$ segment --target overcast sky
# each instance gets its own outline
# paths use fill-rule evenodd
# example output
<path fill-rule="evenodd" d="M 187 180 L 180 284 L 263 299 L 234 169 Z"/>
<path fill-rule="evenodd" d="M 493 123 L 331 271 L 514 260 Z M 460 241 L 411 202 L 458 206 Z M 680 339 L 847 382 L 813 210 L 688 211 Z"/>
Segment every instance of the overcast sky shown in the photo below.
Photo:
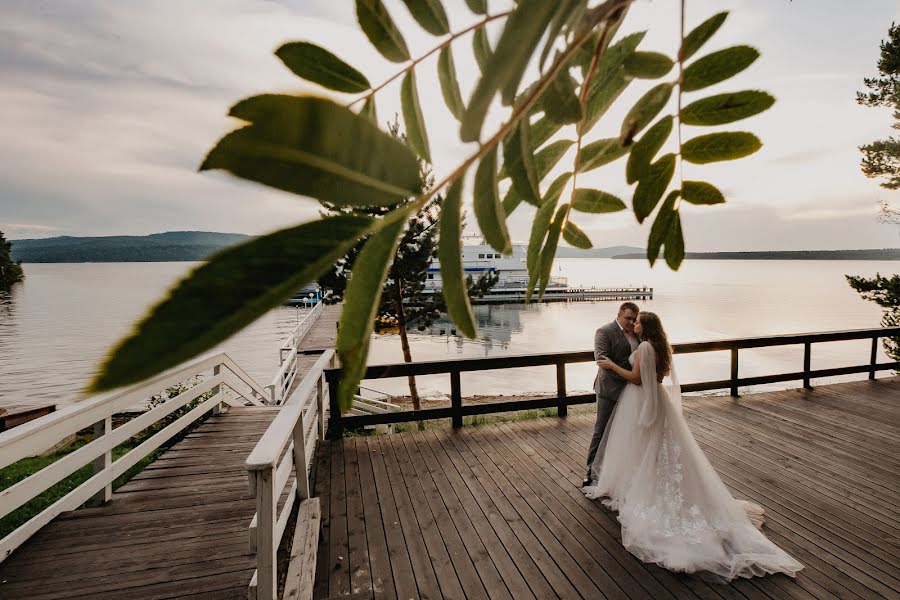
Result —
<path fill-rule="evenodd" d="M 4 0 L 0 15 L 0 228 L 10 238 L 86 235 L 144 234 L 175 230 L 202 230 L 259 234 L 316 217 L 317 202 L 241 181 L 222 173 L 195 172 L 206 151 L 235 124 L 225 117 L 228 107 L 241 98 L 262 92 L 327 93 L 294 77 L 272 53 L 283 41 L 310 40 L 327 47 L 379 83 L 399 68 L 381 58 L 358 29 L 351 0 L 192 0 L 43 1 Z M 860 173 L 858 145 L 890 134 L 890 111 L 859 107 L 854 101 L 864 76 L 874 76 L 879 44 L 892 21 L 900 21 L 900 5 L 894 0 L 868 0 L 852 3 L 829 0 L 688 0 L 688 28 L 721 9 L 732 10 L 728 21 L 700 54 L 738 43 L 758 47 L 763 56 L 740 76 L 692 97 L 732 90 L 765 89 L 779 100 L 768 112 L 729 127 L 753 131 L 763 139 L 764 148 L 748 160 L 685 168 L 685 178 L 709 180 L 726 193 L 727 205 L 684 208 L 688 251 L 900 247 L 897 227 L 876 222 L 879 200 L 898 202 L 898 192 L 886 191 Z M 444 107 L 436 80 L 436 55 L 419 66 L 417 74 L 437 175 L 451 171 L 473 148 L 457 143 L 457 124 Z M 677 0 L 637 0 L 619 33 L 650 29 L 640 48 L 675 55 L 678 36 Z M 598 247 L 623 244 L 645 245 L 650 221 L 639 227 L 630 212 L 613 215 L 572 215 Z M 400 0 L 385 0 L 415 56 L 437 43 L 417 26 Z M 612 165 L 579 177 L 579 187 L 595 187 L 631 199 L 621 165 Z M 653 83 L 638 82 L 591 134 L 591 139 L 616 134 L 628 106 Z M 468 37 L 453 47 L 464 98 L 468 96 L 477 74 Z M 379 118 L 383 121 L 399 110 L 399 80 L 378 94 Z M 475 21 L 462 0 L 444 0 L 454 31 Z M 515 240 L 526 240 L 534 209 L 522 206 L 509 222 Z M 503 113 L 495 109 L 484 132 L 499 123 Z M 507 4 L 490 0 L 494 12 Z"/>

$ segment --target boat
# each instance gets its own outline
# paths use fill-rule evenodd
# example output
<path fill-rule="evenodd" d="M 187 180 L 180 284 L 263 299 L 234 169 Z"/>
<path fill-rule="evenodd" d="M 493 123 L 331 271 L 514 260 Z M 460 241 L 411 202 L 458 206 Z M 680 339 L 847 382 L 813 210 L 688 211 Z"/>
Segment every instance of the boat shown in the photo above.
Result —
<path fill-rule="evenodd" d="M 525 302 L 529 279 L 527 267 L 527 246 L 523 244 L 513 244 L 511 254 L 504 255 L 488 245 L 481 236 L 463 236 L 462 261 L 465 276 L 470 276 L 475 280 L 486 274 L 495 274 L 498 278 L 497 284 L 482 297 L 472 299 L 473 304 L 492 303 Z M 543 301 L 618 300 L 652 299 L 654 289 L 646 286 L 634 287 L 601 288 L 593 287 L 569 287 L 567 277 L 551 275 L 544 293 Z M 440 291 L 442 287 L 439 261 L 435 259 L 428 267 L 424 293 L 435 293 Z M 536 284 L 534 299 L 538 290 Z"/>

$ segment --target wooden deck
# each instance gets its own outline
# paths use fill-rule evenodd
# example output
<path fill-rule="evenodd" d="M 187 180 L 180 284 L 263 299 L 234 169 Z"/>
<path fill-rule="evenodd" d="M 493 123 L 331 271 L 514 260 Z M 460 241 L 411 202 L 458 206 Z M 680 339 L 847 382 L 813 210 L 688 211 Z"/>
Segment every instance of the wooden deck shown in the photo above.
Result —
<path fill-rule="evenodd" d="M 255 555 L 249 553 L 248 528 L 255 509 L 255 499 L 249 495 L 245 460 L 279 408 L 236 408 L 212 417 L 118 490 L 109 505 L 66 513 L 41 530 L 0 565 L 0 599 L 71 598 L 147 600 L 161 598 L 221 599 L 226 598 L 246 599 L 248 582 L 256 566 Z"/>
<path fill-rule="evenodd" d="M 701 600 L 794 600 L 900 598 L 900 377 L 802 390 L 748 396 L 736 401 L 726 397 L 688 399 L 684 410 L 695 436 L 735 497 L 757 500 L 767 511 L 766 535 L 807 566 L 796 579 L 778 576 L 718 584 L 641 563 L 622 548 L 616 516 L 579 490 L 594 414 L 582 411 L 560 418 L 369 437 L 351 437 L 321 445 L 316 459 L 313 494 L 321 497 L 324 523 L 317 564 L 316 598 L 486 598 L 509 599 L 586 598 L 687 598 Z"/>

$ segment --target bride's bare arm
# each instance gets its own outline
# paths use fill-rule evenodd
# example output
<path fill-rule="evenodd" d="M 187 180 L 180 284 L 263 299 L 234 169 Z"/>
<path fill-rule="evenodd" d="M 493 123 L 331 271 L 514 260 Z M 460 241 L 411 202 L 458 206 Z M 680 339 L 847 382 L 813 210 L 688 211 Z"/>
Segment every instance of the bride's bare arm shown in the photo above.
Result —
<path fill-rule="evenodd" d="M 605 369 L 611 370 L 618 375 L 629 382 L 637 385 L 641 385 L 640 359 L 640 355 L 638 352 L 635 356 L 635 360 L 632 371 L 625 369 L 612 361 L 608 357 L 598 362 L 601 367 Z"/>

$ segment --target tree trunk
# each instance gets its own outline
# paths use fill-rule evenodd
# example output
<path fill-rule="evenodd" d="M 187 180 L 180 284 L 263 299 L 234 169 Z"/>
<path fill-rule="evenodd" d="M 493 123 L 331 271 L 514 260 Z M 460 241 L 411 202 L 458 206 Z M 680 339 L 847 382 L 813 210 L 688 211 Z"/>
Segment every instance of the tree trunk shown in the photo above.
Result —
<path fill-rule="evenodd" d="M 395 302 L 404 361 L 408 364 L 412 362 L 411 352 L 407 335 L 406 324 L 406 318 L 403 303 L 402 280 L 396 280 L 395 285 L 396 293 Z M 414 409 L 417 411 L 421 409 L 420 399 L 418 393 L 415 377 L 411 375 L 407 378 Z M 418 425 L 420 430 L 424 429 L 424 423 L 419 420 Z"/>

